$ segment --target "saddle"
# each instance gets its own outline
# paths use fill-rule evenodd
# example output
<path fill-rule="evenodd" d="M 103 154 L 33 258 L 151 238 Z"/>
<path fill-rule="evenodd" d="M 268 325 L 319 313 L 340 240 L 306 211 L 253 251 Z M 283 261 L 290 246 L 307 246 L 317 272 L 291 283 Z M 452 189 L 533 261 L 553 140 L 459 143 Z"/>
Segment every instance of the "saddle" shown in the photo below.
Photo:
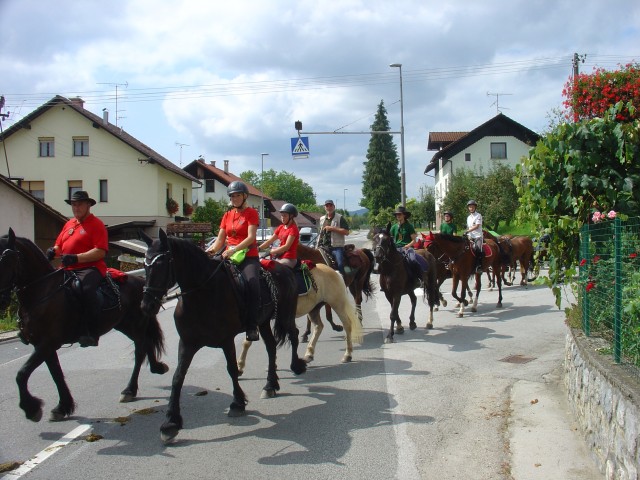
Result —
<path fill-rule="evenodd" d="M 351 268 L 351 272 L 354 273 L 358 269 L 362 267 L 362 263 L 360 257 L 357 252 L 354 244 L 347 244 L 343 247 L 345 255 L 345 266 L 349 266 Z M 318 248 L 326 264 L 335 270 L 339 270 L 333 254 L 329 248 L 322 246 L 318 247 Z"/>
<path fill-rule="evenodd" d="M 108 267 L 106 275 L 98 286 L 96 292 L 99 305 L 99 310 L 103 312 L 115 309 L 121 309 L 120 294 L 120 290 L 118 283 L 125 283 L 127 278 L 127 273 Z M 70 290 L 74 298 L 79 301 L 82 297 L 82 283 L 80 279 L 73 270 L 64 270 L 64 284 L 68 290 Z"/>

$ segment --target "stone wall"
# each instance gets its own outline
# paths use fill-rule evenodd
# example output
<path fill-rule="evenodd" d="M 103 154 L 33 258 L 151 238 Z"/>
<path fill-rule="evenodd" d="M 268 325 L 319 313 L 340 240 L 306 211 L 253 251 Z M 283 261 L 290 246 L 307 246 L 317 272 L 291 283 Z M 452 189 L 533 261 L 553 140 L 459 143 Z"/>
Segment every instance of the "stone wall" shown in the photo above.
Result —
<path fill-rule="evenodd" d="M 609 344 L 602 339 L 585 336 L 580 330 L 570 329 L 566 339 L 565 356 L 565 382 L 573 411 L 595 460 L 607 479 L 640 480 L 640 378 L 622 365 L 614 364 L 611 353 L 599 353 L 607 351 Z"/>

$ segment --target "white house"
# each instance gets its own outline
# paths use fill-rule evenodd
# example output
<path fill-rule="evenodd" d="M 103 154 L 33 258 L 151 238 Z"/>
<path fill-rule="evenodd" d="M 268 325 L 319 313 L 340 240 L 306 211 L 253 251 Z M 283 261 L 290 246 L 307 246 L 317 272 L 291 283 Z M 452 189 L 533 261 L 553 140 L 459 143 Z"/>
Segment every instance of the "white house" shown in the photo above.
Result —
<path fill-rule="evenodd" d="M 514 168 L 536 143 L 539 138 L 538 134 L 511 119 L 501 113 L 469 132 L 430 132 L 427 149 L 436 151 L 423 173 L 427 174 L 432 171 L 435 179 L 436 218 L 440 221 L 439 209 L 446 195 L 451 177 L 457 169 L 469 169 L 486 174 L 497 164 L 503 164 Z"/>
<path fill-rule="evenodd" d="M 192 202 L 192 185 L 201 184 L 197 179 L 118 127 L 109 123 L 106 109 L 101 117 L 86 110 L 82 99 L 57 96 L 26 116 L 6 130 L 0 138 L 6 149 L 9 171 L 4 161 L 0 165 L 0 173 L 8 177 L 10 171 L 10 180 L 58 211 L 70 216 L 72 211 L 65 202 L 76 190 L 86 190 L 98 203 L 91 209 L 110 229 L 110 236 L 116 225 L 128 225 L 134 227 L 147 227 L 154 237 L 159 227 L 166 227 L 167 223 L 175 221 L 173 214 L 182 215 L 183 204 Z M 167 212 L 167 198 L 173 198 L 179 205 L 177 213 Z"/>

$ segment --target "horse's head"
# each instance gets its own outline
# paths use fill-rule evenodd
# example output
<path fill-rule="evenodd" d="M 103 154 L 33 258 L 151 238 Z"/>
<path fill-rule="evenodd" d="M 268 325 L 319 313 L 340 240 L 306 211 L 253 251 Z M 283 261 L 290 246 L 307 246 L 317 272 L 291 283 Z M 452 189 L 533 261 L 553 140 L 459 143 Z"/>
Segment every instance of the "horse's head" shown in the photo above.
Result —
<path fill-rule="evenodd" d="M 162 304 L 162 299 L 167 292 L 175 283 L 175 277 L 172 264 L 173 260 L 166 233 L 160 228 L 159 239 L 154 240 L 142 232 L 141 233 L 142 238 L 148 246 L 144 261 L 145 269 L 145 284 L 143 297 L 141 307 L 144 313 L 148 315 L 153 315 L 157 314 Z"/>
<path fill-rule="evenodd" d="M 19 253 L 16 249 L 15 243 L 16 239 L 13 231 L 10 227 L 8 235 L 0 237 L 0 311 L 4 311 L 9 306 L 11 299 L 11 293 L 15 285 L 15 280 L 19 266 Z"/>
<path fill-rule="evenodd" d="M 376 230 L 372 240 L 373 242 L 373 247 L 374 257 L 378 263 L 380 263 L 387 258 L 391 251 L 396 251 L 395 246 L 389 234 L 391 226 L 389 222 L 385 228 Z"/>

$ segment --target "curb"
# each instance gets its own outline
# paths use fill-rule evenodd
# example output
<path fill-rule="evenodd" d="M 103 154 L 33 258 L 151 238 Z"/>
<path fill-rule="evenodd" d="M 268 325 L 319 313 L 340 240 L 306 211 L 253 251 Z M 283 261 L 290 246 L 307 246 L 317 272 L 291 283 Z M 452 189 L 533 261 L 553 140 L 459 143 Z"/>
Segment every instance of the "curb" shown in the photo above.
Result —
<path fill-rule="evenodd" d="M 0 343 L 16 339 L 17 337 L 17 329 L 16 331 L 12 331 L 4 332 L 0 333 Z"/>

